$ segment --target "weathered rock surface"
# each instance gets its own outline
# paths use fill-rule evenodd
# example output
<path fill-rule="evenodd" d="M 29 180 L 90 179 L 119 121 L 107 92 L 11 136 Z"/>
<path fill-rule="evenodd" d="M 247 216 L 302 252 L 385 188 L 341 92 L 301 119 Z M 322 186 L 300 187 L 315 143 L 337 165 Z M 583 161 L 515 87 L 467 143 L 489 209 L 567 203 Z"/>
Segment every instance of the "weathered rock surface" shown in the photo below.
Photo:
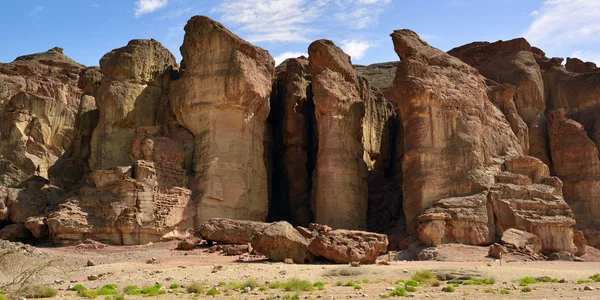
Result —
<path fill-rule="evenodd" d="M 519 38 L 507 41 L 499 41 L 494 43 L 482 42 L 475 42 L 453 49 L 447 52 L 476 68 L 482 75 L 498 83 L 507 83 L 516 87 L 514 100 L 519 114 L 529 128 L 529 152 L 525 149 L 525 153 L 540 159 L 545 163 L 549 163 L 546 146 L 547 142 L 546 121 L 545 114 L 546 104 L 544 96 L 544 84 L 541 71 L 532 52 L 531 47 L 525 39 Z"/>
<path fill-rule="evenodd" d="M 319 144 L 318 148 L 316 168 L 313 176 L 312 195 L 313 210 L 315 222 L 328 225 L 334 228 L 364 229 L 366 225 L 368 193 L 367 167 L 363 158 L 364 152 L 362 142 L 363 129 L 362 123 L 365 112 L 365 104 L 360 94 L 359 79 L 351 64 L 350 57 L 330 41 L 326 40 L 318 40 L 309 46 L 309 57 L 311 69 L 312 87 Z"/>
<path fill-rule="evenodd" d="M 567 71 L 574 73 L 588 73 L 593 72 L 598 70 L 598 68 L 595 63 L 591 62 L 584 62 L 581 60 L 577 58 L 571 58 L 567 57 L 565 67 Z"/>
<path fill-rule="evenodd" d="M 267 227 L 269 223 L 250 221 L 236 220 L 220 218 L 214 218 L 206 221 L 197 228 L 197 231 L 203 239 L 220 243 L 229 244 L 246 244 L 251 243 L 253 236 L 259 231 Z"/>
<path fill-rule="evenodd" d="M 306 226 L 312 221 L 311 202 L 312 174 L 315 166 L 317 146 L 315 133 L 314 106 L 312 95 L 311 76 L 308 58 L 301 57 L 286 60 L 276 69 L 276 77 L 271 98 L 271 111 L 269 119 L 273 132 L 273 170 L 271 186 L 273 191 L 270 210 L 271 218 L 280 219 L 288 219 L 294 224 Z"/>
<path fill-rule="evenodd" d="M 130 164 L 126 149 L 128 149 L 136 136 L 136 127 L 155 126 L 159 103 L 163 96 L 163 92 L 168 89 L 172 71 L 177 65 L 172 54 L 158 42 L 154 40 L 131 40 L 127 46 L 108 52 L 100 61 L 100 68 L 104 76 L 96 94 L 96 101 L 99 112 L 99 120 L 91 139 L 91 146 L 90 165 L 93 170 L 100 170 Z"/>
<path fill-rule="evenodd" d="M 388 240 L 386 235 L 366 232 L 362 231 L 342 230 L 321 230 L 316 237 L 311 241 L 308 247 L 309 251 L 316 256 L 321 256 L 337 263 L 342 263 L 359 262 L 363 264 L 370 264 L 374 263 L 379 255 L 387 251 Z"/>
<path fill-rule="evenodd" d="M 503 232 L 501 239 L 502 244 L 507 245 L 512 245 L 518 248 L 523 248 L 528 247 L 535 252 L 538 253 L 542 250 L 542 242 L 535 234 L 512 228 Z"/>
<path fill-rule="evenodd" d="M 196 182 L 190 185 L 196 194 L 197 210 L 196 222 L 199 224 L 213 217 L 223 217 L 235 219 L 265 220 L 268 212 L 268 188 L 266 164 L 264 155 L 266 127 L 266 121 L 269 111 L 269 99 L 274 71 L 274 61 L 268 52 L 244 41 L 216 22 L 206 17 L 196 16 L 189 20 L 185 28 L 186 33 L 181 50 L 183 58 L 181 77 L 171 84 L 170 105 L 179 122 L 195 136 L 194 170 Z"/>
<path fill-rule="evenodd" d="M 11 186 L 17 186 L 33 176 L 39 176 L 48 179 L 48 170 L 54 163 L 69 147 L 73 139 L 74 122 L 82 91 L 77 86 L 79 72 L 84 67 L 64 55 L 61 48 L 54 48 L 44 52 L 19 57 L 14 61 L 0 66 L 0 184 Z"/>
<path fill-rule="evenodd" d="M 403 139 L 404 152 L 402 161 L 403 185 L 403 203 L 408 232 L 415 232 L 418 224 L 418 216 L 440 199 L 455 196 L 476 194 L 493 185 L 495 181 L 493 169 L 500 169 L 494 158 L 510 155 L 519 155 L 523 153 L 519 141 L 512 131 L 503 114 L 489 101 L 484 78 L 473 68 L 453 57 L 426 44 L 414 32 L 407 30 L 399 30 L 392 33 L 395 49 L 401 60 L 394 83 L 394 87 L 404 130 Z"/>
<path fill-rule="evenodd" d="M 299 263 L 312 262 L 314 258 L 312 254 L 308 251 L 309 240 L 303 236 L 288 222 L 283 221 L 281 222 L 272 223 L 258 231 L 256 233 L 252 239 L 251 245 L 255 252 L 262 254 L 272 260 L 279 261 L 283 261 L 290 258 L 295 263 Z"/>
<path fill-rule="evenodd" d="M 196 237 L 190 237 L 185 239 L 184 239 L 179 242 L 176 249 L 178 250 L 187 251 L 192 250 L 198 246 L 201 241 L 202 240 Z"/>

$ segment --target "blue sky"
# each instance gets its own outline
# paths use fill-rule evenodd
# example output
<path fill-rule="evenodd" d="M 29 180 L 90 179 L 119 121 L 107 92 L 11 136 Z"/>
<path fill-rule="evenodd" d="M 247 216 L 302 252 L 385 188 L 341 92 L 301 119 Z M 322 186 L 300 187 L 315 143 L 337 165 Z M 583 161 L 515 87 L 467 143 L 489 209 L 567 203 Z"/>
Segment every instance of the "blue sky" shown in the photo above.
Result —
<path fill-rule="evenodd" d="M 56 46 L 62 47 L 67 55 L 84 65 L 97 65 L 99 60 L 106 52 L 124 45 L 131 39 L 153 38 L 161 42 L 180 60 L 179 47 L 183 40 L 185 22 L 193 15 L 206 15 L 221 22 L 236 34 L 269 51 L 278 61 L 305 53 L 311 41 L 322 38 L 331 39 L 353 57 L 353 63 L 364 64 L 397 60 L 389 34 L 395 29 L 412 29 L 430 44 L 445 51 L 472 41 L 495 41 L 524 36 L 535 46 L 542 48 L 550 56 L 576 56 L 586 60 L 600 62 L 600 0 L 334 0 L 75 0 L 6 0 L 0 2 L 2 36 L 3 44 L 0 53 L 0 62 L 9 62 L 21 55 L 44 51 Z"/>

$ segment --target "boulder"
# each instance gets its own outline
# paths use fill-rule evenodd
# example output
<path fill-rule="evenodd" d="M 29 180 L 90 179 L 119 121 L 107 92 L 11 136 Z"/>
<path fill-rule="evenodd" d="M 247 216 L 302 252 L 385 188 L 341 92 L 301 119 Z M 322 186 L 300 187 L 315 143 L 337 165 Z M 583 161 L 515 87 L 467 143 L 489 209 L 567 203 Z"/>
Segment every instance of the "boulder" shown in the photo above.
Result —
<path fill-rule="evenodd" d="M 31 233 L 27 229 L 22 223 L 17 223 L 15 224 L 11 224 L 7 225 L 0 229 L 0 240 L 6 240 L 16 242 L 23 242 L 27 241 L 31 239 Z"/>
<path fill-rule="evenodd" d="M 203 239 L 220 243 L 229 244 L 246 244 L 251 243 L 253 235 L 270 225 L 268 223 L 249 221 L 235 220 L 218 218 L 214 218 L 205 222 L 197 228 L 197 231 Z"/>
<path fill-rule="evenodd" d="M 574 230 L 573 241 L 576 247 L 577 247 L 577 251 L 574 255 L 580 256 L 585 255 L 587 251 L 587 245 L 588 245 L 587 241 L 584 236 L 583 232 L 578 230 Z"/>
<path fill-rule="evenodd" d="M 296 230 L 292 225 L 284 221 L 280 222 L 272 223 L 259 231 L 257 231 L 252 240 L 251 244 L 254 251 L 263 255 L 272 260 L 279 261 L 283 261 L 288 258 L 293 260 L 294 263 L 313 262 L 313 255 L 308 250 L 309 241 Z"/>
<path fill-rule="evenodd" d="M 574 259 L 573 253 L 572 255 L 571 253 L 564 251 L 560 251 L 562 252 L 557 252 L 553 253 L 548 256 L 547 260 L 552 261 L 573 261 Z"/>
<path fill-rule="evenodd" d="M 176 250 L 180 250 L 187 251 L 192 250 L 198 246 L 201 241 L 201 239 L 194 237 L 190 237 L 180 241 L 177 245 Z"/>
<path fill-rule="evenodd" d="M 542 241 L 535 234 L 512 228 L 514 229 L 509 229 L 503 232 L 501 239 L 502 244 L 507 245 L 512 245 L 518 248 L 530 247 L 535 253 L 539 253 L 542 249 Z"/>
<path fill-rule="evenodd" d="M 229 31 L 221 24 L 203 16 L 195 16 L 190 19 L 185 27 L 185 36 L 181 50 L 183 61 L 179 79 L 172 82 L 169 98 L 171 108 L 178 122 L 194 135 L 195 150 L 193 159 L 194 181 L 191 187 L 197 197 L 196 223 L 200 224 L 214 217 L 262 221 L 267 217 L 269 202 L 267 175 L 267 164 L 265 160 L 265 138 L 267 131 L 266 122 L 269 112 L 269 100 L 274 72 L 274 61 L 267 51 L 252 45 Z"/>
<path fill-rule="evenodd" d="M 46 223 L 46 217 L 40 216 L 36 216 L 34 217 L 29 217 L 24 224 L 25 227 L 32 233 L 35 238 L 40 239 L 47 237 L 49 233 L 47 224 Z"/>
<path fill-rule="evenodd" d="M 321 256 L 337 263 L 348 263 L 357 261 L 363 264 L 371 264 L 375 263 L 378 256 L 387 251 L 388 240 L 386 235 L 361 231 L 345 230 L 332 230 L 330 231 L 322 231 L 312 240 L 308 246 L 309 251 L 316 256 Z"/>
<path fill-rule="evenodd" d="M 508 253 L 508 249 L 505 247 L 497 243 L 493 243 L 495 244 L 490 245 L 489 249 L 488 256 L 495 258 L 501 258 L 503 254 L 504 254 Z"/>

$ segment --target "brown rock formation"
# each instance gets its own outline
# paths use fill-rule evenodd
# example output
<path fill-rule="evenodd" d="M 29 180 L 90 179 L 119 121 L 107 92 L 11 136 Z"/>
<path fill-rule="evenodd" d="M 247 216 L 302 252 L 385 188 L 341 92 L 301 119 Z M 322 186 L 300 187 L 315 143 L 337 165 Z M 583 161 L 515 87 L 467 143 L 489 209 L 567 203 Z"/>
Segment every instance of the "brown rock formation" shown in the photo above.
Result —
<path fill-rule="evenodd" d="M 482 42 L 476 42 L 452 49 L 448 53 L 462 60 L 475 68 L 484 76 L 499 83 L 506 83 L 516 86 L 516 91 L 514 99 L 519 114 L 529 128 L 529 152 L 523 152 L 540 159 L 545 163 L 549 163 L 547 151 L 547 138 L 545 113 L 546 105 L 544 95 L 544 84 L 540 68 L 537 63 L 528 42 L 522 38 L 505 41 L 499 41 L 494 43 Z"/>
<path fill-rule="evenodd" d="M 359 79 L 350 62 L 350 57 L 330 41 L 320 40 L 309 45 L 309 57 L 311 69 L 313 98 L 314 103 L 319 144 L 318 149 L 316 168 L 313 178 L 313 189 L 312 200 L 315 222 L 328 225 L 334 228 L 363 229 L 366 225 L 368 191 L 367 182 L 368 171 L 363 156 L 362 134 L 363 134 L 362 122 L 365 111 L 365 104 L 360 94 Z"/>
<path fill-rule="evenodd" d="M 379 255 L 387 251 L 388 240 L 386 235 L 360 231 L 346 230 L 330 230 L 326 231 L 320 231 L 316 237 L 311 241 L 308 247 L 309 251 L 315 255 L 324 257 L 337 263 L 342 263 L 359 262 L 365 264 L 370 264 L 374 263 Z"/>
<path fill-rule="evenodd" d="M 126 152 L 136 135 L 136 127 L 154 126 L 156 122 L 158 106 L 163 95 L 163 91 L 168 89 L 172 70 L 177 65 L 172 54 L 158 42 L 154 40 L 131 40 L 127 46 L 108 52 L 100 61 L 100 68 L 104 76 L 96 94 L 96 102 L 100 113 L 98 124 L 94 131 L 91 141 L 91 148 L 90 165 L 93 170 L 105 169 L 130 163 Z"/>
<path fill-rule="evenodd" d="M 209 219 L 198 227 L 197 232 L 201 235 L 203 239 L 220 243 L 231 244 L 247 244 L 251 242 L 254 235 L 259 231 L 265 228 L 269 224 L 263 222 L 247 221 L 218 218 Z"/>
<path fill-rule="evenodd" d="M 542 241 L 534 234 L 516 229 L 509 229 L 503 232 L 501 240 L 502 244 L 507 245 L 512 245 L 517 248 L 522 248 L 529 247 L 533 252 L 538 253 L 542 250 Z"/>
<path fill-rule="evenodd" d="M 53 48 L 46 52 L 23 56 L 8 64 L 0 64 L 0 184 L 12 186 L 17 186 L 33 176 L 39 176 L 48 179 L 48 170 L 54 163 L 70 147 L 73 136 L 73 126 L 80 99 L 81 92 L 77 85 L 79 73 L 83 66 L 73 61 L 63 54 L 61 48 Z"/>
<path fill-rule="evenodd" d="M 192 17 L 185 27 L 186 34 L 181 49 L 183 58 L 181 78 L 173 82 L 171 88 L 170 103 L 179 123 L 189 130 L 195 137 L 194 169 L 196 182 L 192 185 L 198 205 L 196 223 L 201 223 L 213 217 L 224 217 L 236 219 L 265 220 L 268 212 L 268 189 L 266 165 L 264 155 L 264 145 L 269 104 L 274 67 L 274 61 L 267 51 L 253 46 L 239 38 L 220 24 L 205 17 Z"/>
<path fill-rule="evenodd" d="M 273 193 L 270 211 L 273 218 L 289 219 L 293 224 L 307 226 L 312 220 L 311 203 L 312 174 L 315 164 L 317 147 L 315 134 L 314 105 L 312 97 L 312 91 L 309 62 L 307 58 L 302 57 L 294 59 L 288 59 L 276 69 L 276 78 L 271 99 L 271 112 L 269 118 L 273 131 L 273 170 L 272 181 Z"/>
<path fill-rule="evenodd" d="M 584 62 L 581 60 L 577 58 L 571 58 L 567 57 L 565 67 L 567 71 L 574 73 L 587 73 L 596 71 L 598 68 L 595 63 L 591 62 Z"/>
<path fill-rule="evenodd" d="M 454 196 L 475 194 L 483 191 L 494 184 L 495 179 L 491 169 L 500 168 L 494 158 L 509 155 L 518 155 L 522 153 L 519 141 L 514 134 L 504 116 L 488 99 L 485 82 L 476 70 L 457 59 L 434 48 L 421 41 L 415 33 L 407 30 L 399 30 L 392 34 L 396 51 L 401 59 L 394 85 L 404 132 L 402 141 L 404 148 L 402 164 L 403 176 L 403 202 L 408 232 L 415 232 L 417 228 L 417 218 L 425 210 L 441 199 Z"/>

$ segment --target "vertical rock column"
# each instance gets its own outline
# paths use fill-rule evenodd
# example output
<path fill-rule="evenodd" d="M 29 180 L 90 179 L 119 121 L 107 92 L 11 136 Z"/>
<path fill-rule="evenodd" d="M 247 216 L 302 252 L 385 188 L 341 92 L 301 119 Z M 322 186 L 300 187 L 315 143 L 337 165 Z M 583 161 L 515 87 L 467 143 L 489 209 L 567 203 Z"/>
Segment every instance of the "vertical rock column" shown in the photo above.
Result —
<path fill-rule="evenodd" d="M 268 212 L 268 187 L 264 153 L 264 141 L 274 69 L 274 61 L 267 51 L 254 46 L 234 35 L 221 24 L 203 16 L 196 16 L 189 20 L 185 28 L 185 37 L 181 50 L 183 59 L 181 77 L 171 84 L 171 107 L 179 123 L 192 132 L 195 138 L 195 149 L 193 161 L 195 181 L 191 186 L 197 206 L 196 224 L 214 217 L 255 220 L 265 220 Z"/>
<path fill-rule="evenodd" d="M 318 148 L 316 168 L 313 178 L 313 191 L 312 203 L 315 222 L 328 225 L 334 228 L 357 229 L 364 229 L 366 225 L 366 220 L 368 192 L 367 181 L 368 172 L 363 158 L 364 150 L 362 143 L 362 121 L 365 109 L 365 105 L 359 94 L 359 79 L 351 64 L 350 57 L 330 41 L 320 40 L 312 43 L 309 47 L 309 56 L 313 87 L 312 86 L 318 137 Z"/>

